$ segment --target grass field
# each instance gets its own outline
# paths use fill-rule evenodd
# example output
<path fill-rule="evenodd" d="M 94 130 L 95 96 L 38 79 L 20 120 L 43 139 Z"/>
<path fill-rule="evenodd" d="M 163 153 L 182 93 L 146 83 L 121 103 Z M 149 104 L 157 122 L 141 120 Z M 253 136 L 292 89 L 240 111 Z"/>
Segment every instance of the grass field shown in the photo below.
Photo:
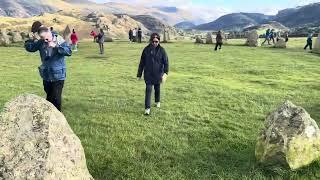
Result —
<path fill-rule="evenodd" d="M 209 45 L 196 45 L 190 42 L 164 44 L 170 59 L 170 71 L 168 81 L 162 88 L 162 106 L 160 110 L 153 109 L 150 117 L 143 116 L 144 106 L 144 82 L 135 80 L 140 55 L 145 44 L 129 44 L 125 42 L 106 43 L 106 56 L 98 55 L 98 45 L 91 42 L 81 43 L 78 52 L 68 59 L 68 73 L 63 95 L 63 112 L 74 131 L 80 138 L 85 149 L 88 167 L 95 179 L 193 179 L 197 180 L 212 179 L 285 179 L 320 178 L 320 161 L 298 171 L 291 171 L 280 169 L 265 169 L 257 164 L 254 154 L 256 139 L 267 114 L 287 99 L 305 108 L 318 123 L 320 123 L 320 55 L 305 52 L 302 48 L 306 39 L 290 39 L 288 49 L 277 49 L 265 47 L 253 48 L 237 45 L 238 41 L 233 45 L 224 46 L 222 52 L 213 52 L 213 47 Z M 17 47 L 6 48 L 0 47 L 0 107 L 2 108 L 7 101 L 22 93 L 33 93 L 44 97 L 41 80 L 36 69 L 40 62 L 38 53 L 27 53 L 23 48 Z"/>

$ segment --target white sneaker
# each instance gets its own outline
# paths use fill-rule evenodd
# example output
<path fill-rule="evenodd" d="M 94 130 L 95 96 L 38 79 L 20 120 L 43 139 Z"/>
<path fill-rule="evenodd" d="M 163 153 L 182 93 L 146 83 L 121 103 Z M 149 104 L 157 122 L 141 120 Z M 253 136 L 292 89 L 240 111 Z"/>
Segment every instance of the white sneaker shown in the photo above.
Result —
<path fill-rule="evenodd" d="M 145 109 L 145 113 L 143 114 L 147 115 L 150 115 L 150 109 Z"/>
<path fill-rule="evenodd" d="M 156 107 L 159 108 L 160 108 L 160 102 L 156 102 Z"/>

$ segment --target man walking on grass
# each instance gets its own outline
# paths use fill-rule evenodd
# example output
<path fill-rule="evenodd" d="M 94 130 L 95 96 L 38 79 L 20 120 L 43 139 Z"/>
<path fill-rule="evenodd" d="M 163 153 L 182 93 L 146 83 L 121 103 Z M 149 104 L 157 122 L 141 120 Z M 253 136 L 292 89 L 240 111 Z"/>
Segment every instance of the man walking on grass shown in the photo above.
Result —
<path fill-rule="evenodd" d="M 145 99 L 145 115 L 150 115 L 152 89 L 154 85 L 155 95 L 155 99 L 156 107 L 160 108 L 160 83 L 165 81 L 168 74 L 169 68 L 169 63 L 167 55 L 165 50 L 160 44 L 160 37 L 158 33 L 153 33 L 150 38 L 150 44 L 146 47 L 144 49 L 142 53 L 140 62 L 137 75 L 139 81 L 140 80 L 144 71 L 144 79 L 146 84 Z"/>
<path fill-rule="evenodd" d="M 221 50 L 223 42 L 223 38 L 220 30 L 219 30 L 217 35 L 216 38 L 216 45 L 214 50 L 217 51 L 219 45 L 219 50 Z"/>
<path fill-rule="evenodd" d="M 25 49 L 29 52 L 34 52 L 39 51 L 42 64 L 39 68 L 39 72 L 43 82 L 44 89 L 47 95 L 47 100 L 53 104 L 61 112 L 62 96 L 62 91 L 66 77 L 66 69 L 65 56 L 71 56 L 72 52 L 69 44 L 67 44 L 63 38 L 58 35 L 55 39 L 48 28 L 43 26 L 38 20 L 32 26 L 33 37 L 25 42 Z"/>

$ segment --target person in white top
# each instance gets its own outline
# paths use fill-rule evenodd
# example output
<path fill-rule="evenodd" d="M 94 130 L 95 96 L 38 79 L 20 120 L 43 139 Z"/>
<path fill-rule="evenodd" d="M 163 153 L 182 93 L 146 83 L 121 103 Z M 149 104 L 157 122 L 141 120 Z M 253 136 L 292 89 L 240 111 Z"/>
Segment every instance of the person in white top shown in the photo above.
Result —
<path fill-rule="evenodd" d="M 137 29 L 136 27 L 133 31 L 133 42 L 136 42 L 137 34 Z"/>

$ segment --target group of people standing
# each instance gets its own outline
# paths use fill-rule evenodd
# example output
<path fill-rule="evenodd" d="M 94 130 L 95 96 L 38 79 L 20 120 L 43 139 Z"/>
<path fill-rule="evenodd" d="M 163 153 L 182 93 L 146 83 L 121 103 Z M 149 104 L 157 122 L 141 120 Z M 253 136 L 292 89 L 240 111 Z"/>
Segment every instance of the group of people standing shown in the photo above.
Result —
<path fill-rule="evenodd" d="M 93 38 L 93 42 L 98 43 L 99 45 L 100 54 L 104 54 L 104 46 L 105 38 L 105 34 L 103 29 L 100 29 L 98 34 L 93 30 L 91 31 L 90 36 L 94 37 Z"/>
<path fill-rule="evenodd" d="M 281 37 L 281 32 L 279 31 L 280 32 L 275 32 L 275 30 L 273 29 L 267 29 L 265 35 L 265 41 L 261 43 L 263 44 L 260 45 L 264 45 L 267 41 L 269 46 L 270 44 L 271 46 L 270 42 L 271 40 L 274 45 L 277 40 L 278 42 Z M 286 43 L 287 41 L 288 43 L 289 39 L 288 32 L 285 32 L 283 35 Z"/>
<path fill-rule="evenodd" d="M 271 45 L 270 43 L 271 39 L 274 45 L 275 43 L 275 38 L 277 42 L 281 37 L 281 33 L 280 32 L 276 32 L 274 31 L 276 30 L 272 29 L 273 30 L 267 29 L 265 35 L 265 41 L 260 45 L 264 45 L 267 41 L 269 46 L 270 45 Z M 307 37 L 307 41 L 305 46 L 304 49 L 305 50 L 309 47 L 310 50 L 312 50 L 312 46 L 313 44 L 312 40 L 313 36 L 313 33 L 309 33 L 309 35 Z M 289 33 L 287 32 L 285 32 L 284 35 L 285 42 L 288 42 L 289 38 Z"/>
<path fill-rule="evenodd" d="M 129 41 L 132 42 L 136 42 L 140 43 L 142 42 L 143 34 L 142 29 L 140 28 L 133 28 L 135 29 L 130 29 L 128 34 L 129 36 Z"/>
<path fill-rule="evenodd" d="M 34 52 L 39 51 L 40 54 L 41 64 L 38 68 L 39 69 L 39 73 L 43 81 L 43 88 L 47 95 L 46 99 L 50 102 L 60 111 L 62 110 L 62 91 L 64 86 L 64 82 L 66 78 L 66 67 L 65 56 L 72 56 L 72 52 L 77 50 L 78 37 L 74 29 L 70 37 L 72 44 L 69 44 L 68 42 L 51 28 L 50 29 L 44 26 L 41 22 L 38 21 L 33 24 L 31 30 L 33 36 L 24 43 L 25 49 L 29 52 Z M 160 35 L 154 32 L 150 37 L 149 43 L 143 50 L 138 68 L 137 79 L 141 80 L 143 73 L 146 86 L 145 95 L 145 115 L 150 115 L 151 109 L 151 98 L 152 90 L 154 87 L 155 93 L 155 104 L 157 108 L 160 108 L 160 84 L 166 80 L 169 70 L 169 64 L 168 57 L 164 48 L 160 44 Z M 97 36 L 93 30 L 90 35 L 94 36 L 94 40 L 99 43 L 100 51 L 103 54 L 104 32 L 100 28 L 100 32 Z M 75 48 L 71 48 L 72 45 Z"/>

